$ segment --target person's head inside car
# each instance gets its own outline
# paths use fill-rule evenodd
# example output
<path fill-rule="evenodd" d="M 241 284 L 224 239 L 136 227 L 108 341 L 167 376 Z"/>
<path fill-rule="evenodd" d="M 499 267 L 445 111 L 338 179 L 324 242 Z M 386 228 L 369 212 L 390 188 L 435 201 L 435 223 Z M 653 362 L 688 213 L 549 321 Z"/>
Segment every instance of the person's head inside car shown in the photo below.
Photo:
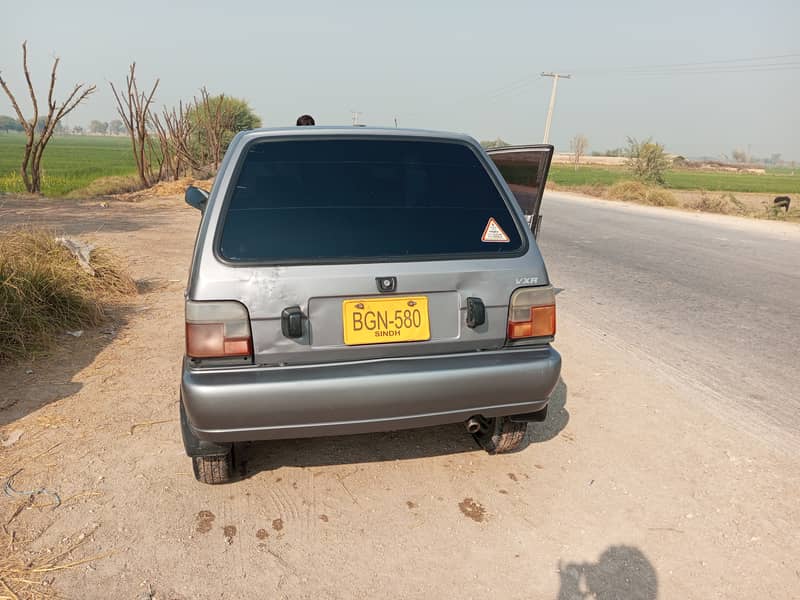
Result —
<path fill-rule="evenodd" d="M 315 126 L 315 121 L 311 115 L 305 114 L 297 118 L 296 124 L 298 126 Z"/>

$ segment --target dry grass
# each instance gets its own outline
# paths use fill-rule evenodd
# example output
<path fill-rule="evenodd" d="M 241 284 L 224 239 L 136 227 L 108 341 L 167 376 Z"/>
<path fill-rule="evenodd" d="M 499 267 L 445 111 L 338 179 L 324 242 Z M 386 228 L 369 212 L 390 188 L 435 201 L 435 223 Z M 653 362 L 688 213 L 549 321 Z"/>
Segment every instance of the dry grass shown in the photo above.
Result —
<path fill-rule="evenodd" d="M 606 193 L 606 198 L 643 203 L 645 203 L 648 187 L 642 183 L 634 181 L 622 181 L 609 187 Z"/>
<path fill-rule="evenodd" d="M 673 194 L 667 190 L 660 188 L 649 188 L 646 198 L 647 203 L 656 206 L 677 206 L 678 203 Z"/>
<path fill-rule="evenodd" d="M 729 193 L 724 193 L 718 196 L 702 192 L 699 198 L 690 204 L 689 207 L 699 211 L 730 215 L 744 215 L 748 212 L 744 204 L 736 198 L 735 194 Z"/>
<path fill-rule="evenodd" d="M 0 233 L 0 362 L 26 357 L 49 346 L 56 335 L 64 331 L 98 324 L 105 315 L 105 305 L 110 300 L 134 293 L 136 289 L 133 281 L 125 272 L 120 260 L 107 250 L 99 248 L 92 251 L 90 262 L 95 271 L 94 275 L 85 271 L 70 251 L 56 241 L 54 232 L 38 229 L 17 229 Z"/>
<path fill-rule="evenodd" d="M 138 176 L 129 175 L 127 176 L 113 176 L 103 177 L 96 179 L 84 187 L 72 191 L 67 194 L 67 197 L 74 198 L 81 198 L 102 197 L 133 192 L 143 189 Z"/>
<path fill-rule="evenodd" d="M 768 202 L 764 202 L 762 206 L 764 213 L 758 216 L 766 215 L 766 219 L 794 222 L 800 222 L 800 206 L 795 205 L 795 206 L 786 211 L 782 208 L 775 207 L 773 203 Z"/>
<path fill-rule="evenodd" d="M 622 181 L 611 186 L 606 193 L 606 197 L 613 199 L 617 199 L 655 206 L 675 206 L 679 205 L 672 193 L 662 188 L 651 186 L 635 181 Z"/>
<path fill-rule="evenodd" d="M 72 568 L 104 558 L 109 555 L 103 555 L 65 562 L 74 551 L 90 537 L 81 534 L 74 540 L 68 540 L 65 549 L 52 553 L 42 553 L 26 560 L 22 551 L 15 546 L 15 536 L 2 533 L 0 544 L 0 600 L 39 600 L 59 597 L 51 586 L 52 581 L 47 577 L 54 572 Z"/>
<path fill-rule="evenodd" d="M 178 195 L 183 195 L 188 187 L 192 185 L 203 189 L 210 190 L 213 183 L 213 179 L 199 179 L 191 177 L 185 177 L 175 181 L 163 181 L 155 184 L 149 188 L 124 194 L 120 194 L 116 197 L 121 200 L 134 202 L 153 197 L 168 197 Z"/>

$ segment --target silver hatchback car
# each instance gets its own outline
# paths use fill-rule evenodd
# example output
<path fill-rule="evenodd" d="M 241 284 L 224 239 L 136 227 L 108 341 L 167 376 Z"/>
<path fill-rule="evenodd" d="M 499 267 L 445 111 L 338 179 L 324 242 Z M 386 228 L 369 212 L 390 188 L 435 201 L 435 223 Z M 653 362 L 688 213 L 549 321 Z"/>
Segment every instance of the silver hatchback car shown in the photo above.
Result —
<path fill-rule="evenodd" d="M 219 484 L 232 478 L 234 442 L 375 432 L 460 422 L 490 454 L 513 451 L 523 442 L 529 421 L 544 421 L 549 397 L 559 378 L 561 358 L 551 345 L 556 329 L 555 295 L 535 239 L 543 190 L 552 155 L 552 146 L 509 147 L 487 152 L 472 138 L 458 134 L 400 129 L 303 127 L 242 132 L 231 143 L 210 193 L 190 187 L 185 200 L 203 211 L 186 294 L 186 354 L 183 364 L 180 410 L 184 445 L 199 481 Z"/>

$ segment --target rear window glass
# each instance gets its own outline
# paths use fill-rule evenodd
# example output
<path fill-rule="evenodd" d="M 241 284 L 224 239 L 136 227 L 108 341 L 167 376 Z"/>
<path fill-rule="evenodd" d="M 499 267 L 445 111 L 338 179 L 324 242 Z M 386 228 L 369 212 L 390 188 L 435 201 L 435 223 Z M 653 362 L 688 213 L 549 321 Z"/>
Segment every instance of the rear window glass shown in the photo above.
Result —
<path fill-rule="evenodd" d="M 304 262 L 379 259 L 397 260 L 460 255 L 501 255 L 520 250 L 523 244 L 516 223 L 493 181 L 473 151 L 463 144 L 416 140 L 338 139 L 310 139 L 293 141 L 270 141 L 253 144 L 247 151 L 227 206 L 220 242 L 220 254 L 228 260 L 238 262 Z"/>
<path fill-rule="evenodd" d="M 529 215 L 537 214 L 539 208 L 538 203 L 541 196 L 541 188 L 544 183 L 544 169 L 548 155 L 544 150 L 519 150 L 511 152 L 491 152 L 490 157 L 495 163 L 514 195 L 524 214 Z"/>

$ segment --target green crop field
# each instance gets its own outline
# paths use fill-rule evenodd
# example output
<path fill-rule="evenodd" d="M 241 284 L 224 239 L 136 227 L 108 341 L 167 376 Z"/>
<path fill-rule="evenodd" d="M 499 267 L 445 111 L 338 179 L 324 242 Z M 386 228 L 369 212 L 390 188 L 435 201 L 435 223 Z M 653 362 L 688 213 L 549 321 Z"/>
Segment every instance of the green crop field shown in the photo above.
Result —
<path fill-rule="evenodd" d="M 129 138 L 110 136 L 54 136 L 46 148 L 43 159 L 43 194 L 57 196 L 86 186 L 93 181 L 101 177 L 135 174 L 136 169 Z M 19 172 L 20 165 L 25 143 L 25 135 L 12 133 L 6 134 L 0 133 L 0 192 L 23 192 L 24 188 Z"/>
<path fill-rule="evenodd" d="M 760 174 L 702 171 L 691 169 L 672 169 L 665 174 L 666 186 L 673 189 L 742 192 L 776 193 L 777 194 L 800 193 L 800 172 L 794 174 L 789 170 L 782 169 Z M 581 166 L 576 171 L 572 165 L 553 164 L 550 171 L 549 180 L 563 186 L 600 185 L 612 185 L 617 182 L 632 179 L 631 175 L 623 168 L 591 166 Z"/>
<path fill-rule="evenodd" d="M 98 178 L 136 174 L 135 164 L 128 137 L 100 136 L 55 136 L 49 144 L 43 157 L 43 191 L 45 195 L 58 196 L 85 187 Z M 789 169 L 773 169 L 763 175 L 755 174 L 703 171 L 687 169 L 672 169 L 666 175 L 666 186 L 673 189 L 788 194 L 800 194 L 800 173 Z M 558 185 L 567 186 L 598 185 L 609 186 L 619 181 L 632 179 L 631 175 L 622 167 L 582 166 L 576 171 L 571 165 L 556 164 L 551 167 L 550 180 Z M 0 134 L 0 192 L 23 192 L 24 188 L 18 172 L 25 141 L 23 134 Z"/>

